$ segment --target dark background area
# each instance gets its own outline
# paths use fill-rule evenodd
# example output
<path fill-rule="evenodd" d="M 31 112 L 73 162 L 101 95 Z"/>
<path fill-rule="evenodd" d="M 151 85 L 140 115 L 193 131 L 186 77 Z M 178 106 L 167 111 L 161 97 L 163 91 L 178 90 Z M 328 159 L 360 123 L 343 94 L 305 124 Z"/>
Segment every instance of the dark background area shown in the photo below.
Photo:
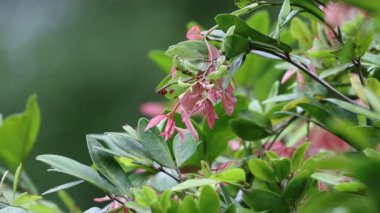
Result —
<path fill-rule="evenodd" d="M 35 160 L 36 155 L 49 153 L 67 156 L 85 164 L 91 164 L 86 146 L 85 135 L 89 133 L 102 133 L 108 131 L 122 131 L 121 126 L 125 124 L 135 125 L 139 117 L 138 106 L 144 102 L 161 99 L 154 92 L 154 88 L 164 75 L 146 56 L 150 49 L 165 49 L 170 45 L 185 39 L 186 23 L 193 20 L 208 28 L 214 24 L 213 19 L 216 14 L 234 10 L 233 0 L 133 0 L 52 1 L 23 1 L 9 0 L 0 2 L 0 112 L 5 116 L 23 110 L 28 96 L 33 93 L 37 93 L 42 114 L 42 124 L 38 140 L 26 164 L 26 169 L 41 192 L 74 179 L 61 174 L 46 172 L 47 166 Z M 68 191 L 83 209 L 94 205 L 92 198 L 104 196 L 101 192 L 86 183 Z M 48 199 L 58 199 L 53 195 L 48 195 Z"/>

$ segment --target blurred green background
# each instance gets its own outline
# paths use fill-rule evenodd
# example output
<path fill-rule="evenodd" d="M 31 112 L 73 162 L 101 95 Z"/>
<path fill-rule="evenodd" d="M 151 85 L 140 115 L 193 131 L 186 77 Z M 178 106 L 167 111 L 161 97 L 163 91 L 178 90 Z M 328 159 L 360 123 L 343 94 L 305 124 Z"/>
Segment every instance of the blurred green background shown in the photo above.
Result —
<path fill-rule="evenodd" d="M 134 126 L 139 116 L 138 108 L 141 103 L 148 101 L 161 100 L 154 92 L 154 88 L 164 75 L 159 70 L 147 57 L 149 49 L 165 49 L 170 45 L 185 39 L 185 24 L 193 19 L 205 27 L 212 27 L 215 14 L 232 11 L 235 7 L 232 0 L 133 0 L 53 1 L 31 1 L 5 0 L 0 2 L 0 111 L 5 116 L 23 110 L 28 96 L 33 93 L 37 93 L 42 113 L 42 126 L 36 145 L 26 164 L 26 169 L 41 192 L 59 184 L 74 180 L 64 175 L 46 172 L 47 166 L 34 160 L 36 155 L 49 153 L 64 155 L 89 165 L 90 161 L 86 146 L 85 135 L 89 133 L 101 133 L 107 131 L 121 131 L 121 126 L 127 123 Z M 91 197 L 102 197 L 103 193 L 87 184 L 83 184 L 69 191 L 83 210 L 94 205 Z M 53 195 L 49 195 L 48 199 L 58 199 Z"/>

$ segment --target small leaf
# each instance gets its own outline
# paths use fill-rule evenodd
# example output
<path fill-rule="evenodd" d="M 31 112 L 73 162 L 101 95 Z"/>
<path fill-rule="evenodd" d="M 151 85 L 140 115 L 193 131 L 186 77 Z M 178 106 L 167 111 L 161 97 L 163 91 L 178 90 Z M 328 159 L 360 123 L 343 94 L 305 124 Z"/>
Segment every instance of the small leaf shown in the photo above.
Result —
<path fill-rule="evenodd" d="M 316 172 L 318 173 L 313 173 L 311 176 L 311 178 L 318 180 L 331 185 L 337 185 L 341 183 L 346 181 L 346 177 L 335 175 L 328 173 Z"/>
<path fill-rule="evenodd" d="M 257 211 L 265 211 L 273 213 L 286 213 L 290 212 L 289 208 L 285 201 L 281 198 L 281 196 L 273 192 L 267 190 L 257 189 L 252 189 L 254 190 L 244 193 L 244 197 L 243 197 L 246 204 L 254 210 Z"/>
<path fill-rule="evenodd" d="M 278 180 L 282 180 L 288 177 L 291 171 L 291 162 L 289 158 L 284 158 L 282 159 L 277 159 L 271 160 L 271 162 L 275 171 L 276 176 L 280 179 Z"/>
<path fill-rule="evenodd" d="M 225 37 L 225 38 L 222 45 L 222 50 L 227 58 L 232 58 L 239 55 L 243 53 L 247 53 L 250 47 L 250 43 L 248 39 L 245 38 L 238 35 L 229 35 Z"/>
<path fill-rule="evenodd" d="M 153 61 L 167 74 L 169 74 L 171 69 L 172 62 L 172 58 L 166 55 L 165 52 L 166 51 L 158 50 L 152 50 L 148 53 L 148 57 Z"/>
<path fill-rule="evenodd" d="M 294 18 L 291 22 L 290 29 L 290 31 L 293 37 L 297 39 L 301 48 L 305 50 L 307 50 L 311 48 L 313 40 L 314 39 L 313 36 L 307 26 L 302 20 L 298 18 Z"/>
<path fill-rule="evenodd" d="M 343 101 L 337 99 L 329 98 L 328 99 L 324 99 L 324 100 L 335 104 L 342 108 L 347 110 L 351 112 L 366 116 L 367 117 L 374 120 L 378 120 L 380 119 L 380 115 L 369 110 L 363 107 L 356 105 Z"/>
<path fill-rule="evenodd" d="M 243 169 L 237 168 L 231 168 L 233 169 L 228 169 L 226 170 L 211 176 L 211 178 L 219 180 L 223 182 L 232 183 L 242 182 L 245 181 L 245 173 Z"/>
<path fill-rule="evenodd" d="M 231 127 L 236 134 L 241 138 L 245 140 L 252 141 L 258 140 L 266 137 L 272 134 L 270 130 L 271 126 L 270 121 L 263 115 L 259 113 L 251 111 L 252 112 L 240 114 L 238 118 L 232 119 L 231 119 L 230 123 Z"/>
<path fill-rule="evenodd" d="M 212 187 L 208 186 L 204 186 L 202 189 L 199 200 L 199 205 L 200 213 L 219 213 L 220 211 L 220 202 L 219 197 L 215 190 Z"/>
<path fill-rule="evenodd" d="M 110 192 L 118 194 L 119 193 L 114 186 L 104 179 L 92 168 L 68 158 L 62 156 L 54 155 L 39 155 L 36 159 L 45 163 L 53 167 L 51 171 L 55 171 L 67 174 L 84 180 L 90 183 L 106 192 Z"/>
<path fill-rule="evenodd" d="M 345 183 L 340 183 L 334 186 L 334 189 L 340 192 L 354 193 L 358 193 L 363 192 L 366 188 L 367 187 L 363 184 L 359 182 L 343 182 Z"/>
<path fill-rule="evenodd" d="M 248 164 L 249 168 L 252 174 L 256 176 L 255 177 L 259 179 L 267 182 L 274 183 L 275 181 L 275 174 L 273 170 L 266 161 L 265 161 L 261 159 L 253 159 L 248 162 Z"/>
<path fill-rule="evenodd" d="M 352 74 L 351 73 L 350 78 L 351 85 L 356 94 L 359 98 L 362 101 L 366 104 L 368 103 L 364 90 L 364 88 L 362 84 L 358 74 Z"/>
<path fill-rule="evenodd" d="M 63 191 L 58 191 L 58 196 L 67 209 L 69 213 L 80 213 L 84 211 L 81 211 L 77 204 L 76 204 L 74 200 L 66 191 L 62 190 Z"/>
<path fill-rule="evenodd" d="M 180 207 L 179 208 L 178 213 L 180 212 L 183 213 L 198 213 L 199 211 L 197 204 L 192 196 L 189 195 L 184 198 Z"/>
<path fill-rule="evenodd" d="M 19 181 L 21 173 L 22 168 L 22 164 L 20 164 L 17 168 L 15 174 L 13 185 L 13 200 L 15 200 L 15 198 L 16 194 Z"/>
<path fill-rule="evenodd" d="M 208 178 L 209 177 L 212 175 L 211 169 L 207 162 L 202 160 L 201 161 L 201 169 L 204 177 Z"/>
<path fill-rule="evenodd" d="M 184 132 L 184 136 L 183 140 L 179 134 L 177 134 L 173 141 L 173 150 L 177 166 L 181 166 L 183 164 L 190 158 L 194 155 L 197 150 L 197 148 L 199 143 L 198 142 L 191 133 Z"/>
<path fill-rule="evenodd" d="M 83 180 L 78 180 L 80 181 L 75 181 L 60 185 L 55 187 L 48 190 L 41 194 L 44 195 L 49 194 L 63 190 L 76 186 L 84 182 Z"/>
<path fill-rule="evenodd" d="M 380 160 L 380 152 L 376 151 L 375 149 L 369 148 L 365 148 L 367 149 L 363 150 L 364 154 L 369 157 L 375 159 Z"/>
<path fill-rule="evenodd" d="M 13 172 L 17 167 L 27 156 L 31 150 L 36 140 L 39 131 L 40 123 L 40 110 L 37 101 L 36 94 L 29 97 L 26 109 L 23 113 L 19 114 L 12 115 L 5 118 L 2 123 L 0 127 L 0 147 L 7 147 L 0 149 L 0 157 L 4 164 Z"/>
<path fill-rule="evenodd" d="M 249 5 L 250 4 L 255 2 L 255 0 L 234 0 L 237 7 L 238 6 L 239 8 L 243 8 Z"/>
<path fill-rule="evenodd" d="M 159 200 L 160 200 L 160 203 L 162 207 L 165 211 L 170 208 L 171 204 L 171 200 L 170 198 L 172 194 L 172 192 L 170 191 L 166 191 L 162 193 Z"/>
<path fill-rule="evenodd" d="M 142 186 L 142 188 L 140 189 L 134 189 L 133 192 L 137 203 L 144 207 L 148 207 L 152 205 L 154 202 L 158 201 L 158 197 L 155 191 L 150 187 L 146 186 Z"/>
<path fill-rule="evenodd" d="M 288 0 L 284 0 L 280 11 L 278 17 L 278 19 L 275 32 L 274 33 L 273 37 L 279 41 L 280 41 L 280 35 L 281 29 L 283 26 L 291 10 L 290 3 L 290 1 Z"/>
<path fill-rule="evenodd" d="M 297 148 L 293 154 L 292 159 L 292 171 L 296 171 L 301 168 L 302 165 L 304 161 L 306 153 L 308 149 L 311 144 L 310 142 L 302 144 L 300 147 Z"/>
<path fill-rule="evenodd" d="M 148 119 L 142 118 L 138 121 L 138 128 L 137 128 L 139 140 L 143 146 L 150 157 L 152 159 L 163 166 L 167 167 L 168 168 L 176 168 L 176 166 L 173 160 L 169 149 L 167 145 L 164 141 L 163 137 L 159 136 L 159 131 L 157 127 L 154 127 L 146 131 L 145 130 L 146 127 L 148 123 Z"/>
<path fill-rule="evenodd" d="M 35 201 L 42 199 L 42 197 L 37 195 L 31 195 L 26 192 L 22 194 L 15 200 L 15 204 L 18 206 L 19 206 Z"/>
<path fill-rule="evenodd" d="M 225 32 L 232 26 L 236 26 L 234 34 L 238 35 L 244 38 L 249 38 L 252 44 L 252 45 L 256 45 L 261 46 L 267 48 L 274 49 L 286 52 L 290 52 L 291 48 L 287 45 L 283 43 L 278 43 L 276 40 L 257 31 L 252 28 L 237 16 L 228 14 L 220 14 L 215 18 L 219 28 Z"/>
<path fill-rule="evenodd" d="M 93 162 L 96 166 L 100 173 L 102 173 L 109 181 L 115 185 L 120 192 L 119 195 L 121 196 L 126 195 L 130 195 L 130 188 L 133 186 L 129 179 L 120 166 L 116 161 L 113 156 L 107 153 L 95 148 L 99 147 L 103 147 L 95 138 L 88 134 L 86 138 L 87 140 L 87 144 L 90 155 Z"/>
<path fill-rule="evenodd" d="M 283 199 L 290 205 L 295 205 L 297 201 L 299 201 L 302 197 L 302 196 L 305 192 L 308 184 L 309 176 L 308 172 L 306 171 L 301 171 L 297 176 L 293 177 L 289 183 L 287 185 L 283 193 Z"/>
<path fill-rule="evenodd" d="M 170 46 L 166 52 L 166 56 L 167 55 L 171 57 L 176 57 L 184 59 L 193 60 L 207 60 L 208 54 L 208 52 L 206 44 L 203 40 L 199 41 L 200 40 L 190 40 L 182 42 L 181 42 L 175 45 Z"/>
<path fill-rule="evenodd" d="M 199 187 L 207 185 L 213 185 L 218 183 L 221 182 L 213 179 L 189 179 L 175 186 L 170 190 L 174 191 L 178 191 L 191 188 Z"/>

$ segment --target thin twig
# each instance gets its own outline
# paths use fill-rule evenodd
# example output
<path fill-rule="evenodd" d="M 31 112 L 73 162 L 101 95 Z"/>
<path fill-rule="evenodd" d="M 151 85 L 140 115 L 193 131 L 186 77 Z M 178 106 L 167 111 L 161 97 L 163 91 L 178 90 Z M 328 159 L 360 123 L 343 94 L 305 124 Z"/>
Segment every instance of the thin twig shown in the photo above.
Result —
<path fill-rule="evenodd" d="M 164 168 L 160 166 L 161 167 L 156 168 L 158 167 L 152 167 L 157 171 L 162 172 L 169 176 L 170 177 L 175 180 L 179 183 L 181 182 L 181 180 L 168 172 L 165 170 L 164 169 Z"/>
<path fill-rule="evenodd" d="M 270 150 L 274 144 L 275 142 L 284 130 L 293 122 L 299 118 L 296 116 L 292 116 L 285 124 L 284 123 L 277 132 L 275 137 L 274 138 L 271 142 L 267 149 L 268 150 Z"/>

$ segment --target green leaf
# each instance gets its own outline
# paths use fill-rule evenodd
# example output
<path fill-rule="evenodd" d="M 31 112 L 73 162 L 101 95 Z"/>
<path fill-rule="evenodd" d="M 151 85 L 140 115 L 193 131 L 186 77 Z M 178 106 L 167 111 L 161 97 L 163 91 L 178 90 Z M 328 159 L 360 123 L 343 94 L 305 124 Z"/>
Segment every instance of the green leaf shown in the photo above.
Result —
<path fill-rule="evenodd" d="M 298 18 L 294 18 L 291 22 L 290 29 L 292 36 L 298 40 L 300 46 L 303 50 L 307 50 L 311 48 L 313 41 L 314 38 L 307 26 L 302 20 Z"/>
<path fill-rule="evenodd" d="M 38 104 L 36 94 L 29 97 L 26 109 L 23 113 L 19 114 L 12 115 L 5 118 L 5 119 L 0 127 L 0 147 L 7 147 L 0 149 L 0 158 L 3 162 L 10 170 L 14 171 L 17 167 L 27 156 L 31 150 L 37 138 L 38 133 L 40 125 L 40 112 Z"/>
<path fill-rule="evenodd" d="M 252 28 L 237 16 L 228 14 L 220 14 L 215 18 L 218 25 L 221 30 L 225 32 L 231 27 L 234 26 L 236 27 L 234 33 L 235 34 L 245 38 L 250 39 L 253 45 L 257 45 L 268 48 L 279 50 L 281 50 L 285 52 L 290 52 L 291 48 L 287 45 L 283 43 L 278 43 L 276 40 L 257 31 Z"/>
<path fill-rule="evenodd" d="M 107 135 L 105 136 L 96 136 L 98 140 L 100 139 L 105 141 L 106 143 L 107 145 L 112 144 L 113 144 L 121 149 L 121 150 L 134 156 L 140 160 L 142 160 L 147 164 L 151 164 L 152 161 L 146 152 L 144 148 L 141 143 L 137 139 L 133 138 L 126 134 L 118 133 L 107 133 Z M 110 142 L 106 142 L 106 141 L 110 140 Z M 111 145 L 110 148 L 112 148 Z"/>
<path fill-rule="evenodd" d="M 144 207 L 148 207 L 152 205 L 154 202 L 158 201 L 158 197 L 155 191 L 150 187 L 146 186 L 142 186 L 142 188 L 141 189 L 137 189 L 137 188 L 133 190 L 134 196 L 136 200 L 137 203 Z"/>
<path fill-rule="evenodd" d="M 211 178 L 222 181 L 223 182 L 231 183 L 244 182 L 245 180 L 245 175 L 246 177 L 244 170 L 239 168 L 231 168 L 233 169 L 228 169 L 226 170 L 211 176 Z"/>
<path fill-rule="evenodd" d="M 248 51 L 249 51 L 250 45 L 250 44 L 249 40 L 245 38 L 238 35 L 227 35 L 223 41 L 222 50 L 227 58 L 232 58 Z"/>
<path fill-rule="evenodd" d="M 269 32 L 270 24 L 270 20 L 268 11 L 262 10 L 254 13 L 247 19 L 246 23 L 252 28 L 263 34 L 268 34 Z"/>
<path fill-rule="evenodd" d="M 309 0 L 291 0 L 291 4 L 292 2 L 294 6 L 304 10 L 311 14 L 315 17 L 321 21 L 325 20 L 324 19 L 324 14 L 322 10 L 313 2 L 315 1 Z"/>
<path fill-rule="evenodd" d="M 138 121 L 138 127 L 137 129 L 139 140 L 143 146 L 150 157 L 152 159 L 163 166 L 167 167 L 168 168 L 176 168 L 176 166 L 173 160 L 169 149 L 167 145 L 164 141 L 163 137 L 161 137 L 159 131 L 157 127 L 154 127 L 146 131 L 145 130 L 146 127 L 148 123 L 148 119 L 142 118 Z"/>
<path fill-rule="evenodd" d="M 295 205 L 297 201 L 301 200 L 301 199 L 303 195 L 306 191 L 308 185 L 309 177 L 308 171 L 302 171 L 294 177 L 291 180 L 287 185 L 284 191 L 282 196 L 285 201 L 290 205 Z"/>
<path fill-rule="evenodd" d="M 220 202 L 219 197 L 217 193 L 212 187 L 208 186 L 204 186 L 202 189 L 199 200 L 199 205 L 200 213 L 219 213 L 220 211 Z"/>
<path fill-rule="evenodd" d="M 275 159 L 271 160 L 271 164 L 272 163 L 276 176 L 280 179 L 278 180 L 282 180 L 288 177 L 291 171 L 291 162 L 289 158 L 284 158 L 282 159 Z"/>
<path fill-rule="evenodd" d="M 363 115 L 371 119 L 379 120 L 380 118 L 380 114 L 375 113 L 363 107 L 356 105 L 343 101 L 337 99 L 329 98 L 324 100 L 335 104 L 342 108 L 354 113 L 358 114 Z"/>
<path fill-rule="evenodd" d="M 270 130 L 271 129 L 271 125 L 269 120 L 263 115 L 257 112 L 251 111 L 252 112 L 244 113 L 240 114 L 238 118 L 232 119 L 230 122 L 231 127 L 236 134 L 241 138 L 245 140 L 252 141 L 261 139 L 266 137 L 272 134 Z"/>
<path fill-rule="evenodd" d="M 175 186 L 170 190 L 173 191 L 178 191 L 191 188 L 199 187 L 209 185 L 213 185 L 219 183 L 220 181 L 212 179 L 189 179 Z"/>
<path fill-rule="evenodd" d="M 324 71 L 321 73 L 320 73 L 319 77 L 322 79 L 327 78 L 327 77 L 335 75 L 339 73 L 347 70 L 351 65 L 351 63 L 347 63 L 339 66 L 335 66 L 329 69 Z"/>
<path fill-rule="evenodd" d="M 354 193 L 358 193 L 363 192 L 366 188 L 367 187 L 363 184 L 359 182 L 343 182 L 345 183 L 340 183 L 334 186 L 334 189 L 337 191 L 341 192 Z"/>
<path fill-rule="evenodd" d="M 0 192 L 2 189 L 2 187 L 7 175 L 8 175 L 9 171 L 5 171 L 3 174 L 1 179 L 0 180 Z"/>
<path fill-rule="evenodd" d="M 75 181 L 60 185 L 55 187 L 48 190 L 41 194 L 44 195 L 49 194 L 63 190 L 76 186 L 84 182 L 83 180 L 78 180 L 80 181 Z"/>
<path fill-rule="evenodd" d="M 234 0 L 237 7 L 238 6 L 239 8 L 243 8 L 249 5 L 250 4 L 255 2 L 257 0 Z"/>
<path fill-rule="evenodd" d="M 55 171 L 67 174 L 84 180 L 92 184 L 102 190 L 106 192 L 111 192 L 117 194 L 119 193 L 117 189 L 107 181 L 100 176 L 94 169 L 85 165 L 68 158 L 62 156 L 54 155 L 39 155 L 36 159 L 45 163 L 53 167 L 50 171 Z"/>
<path fill-rule="evenodd" d="M 375 159 L 380 160 L 380 152 L 379 152 L 374 149 L 370 148 L 367 148 L 363 150 L 364 154 L 369 157 Z"/>
<path fill-rule="evenodd" d="M 192 196 L 188 195 L 183 200 L 181 205 L 178 210 L 178 213 L 180 212 L 183 213 L 198 213 L 199 211 L 197 204 Z"/>
<path fill-rule="evenodd" d="M 182 165 L 196 153 L 199 142 L 194 138 L 195 137 L 191 134 L 186 132 L 184 134 L 184 138 L 182 139 L 179 133 L 176 135 L 173 141 L 173 150 L 177 166 L 181 166 Z"/>
<path fill-rule="evenodd" d="M 159 199 L 160 201 L 160 203 L 162 207 L 165 211 L 169 209 L 171 206 L 171 201 L 170 196 L 171 198 L 172 192 L 170 191 L 166 191 L 162 193 Z"/>
<path fill-rule="evenodd" d="M 15 204 L 18 206 L 19 206 L 32 202 L 42 199 L 42 197 L 37 195 L 31 195 L 26 192 L 24 193 L 23 193 L 15 200 Z"/>
<path fill-rule="evenodd" d="M 208 178 L 209 177 L 212 175 L 212 172 L 210 167 L 206 161 L 201 160 L 201 169 L 204 177 Z"/>
<path fill-rule="evenodd" d="M 17 168 L 15 174 L 13 185 L 13 200 L 15 200 L 15 198 L 16 194 L 19 181 L 22 169 L 22 164 L 20 164 Z"/>
<path fill-rule="evenodd" d="M 171 57 L 176 57 L 184 59 L 193 60 L 202 60 L 207 59 L 208 55 L 208 52 L 206 44 L 204 41 L 192 40 L 187 40 L 189 41 L 184 41 L 179 43 L 175 45 L 170 46 L 166 52 L 166 56 L 167 55 Z"/>
<path fill-rule="evenodd" d="M 96 166 L 100 173 L 102 173 L 107 179 L 109 181 L 114 184 L 119 191 L 120 196 L 126 195 L 130 195 L 130 189 L 132 185 L 126 173 L 122 169 L 113 156 L 96 148 L 104 148 L 95 138 L 88 134 L 86 138 L 87 140 L 87 144 L 90 155 L 93 162 Z"/>
<path fill-rule="evenodd" d="M 308 149 L 311 144 L 310 142 L 307 142 L 298 147 L 293 154 L 292 159 L 292 171 L 296 171 L 301 168 L 302 165 L 304 161 L 306 153 Z"/>
<path fill-rule="evenodd" d="M 246 204 L 251 208 L 256 211 L 267 211 L 273 213 L 290 213 L 289 208 L 285 201 L 281 198 L 281 196 L 273 192 L 265 190 L 259 189 L 254 189 L 254 190 L 244 193 L 243 197 Z"/>
<path fill-rule="evenodd" d="M 67 209 L 69 213 L 80 213 L 84 211 L 81 211 L 77 204 L 76 204 L 74 200 L 66 191 L 62 190 L 63 191 L 58 191 L 58 196 Z"/>
<path fill-rule="evenodd" d="M 332 185 L 337 185 L 341 183 L 346 181 L 346 177 L 336 175 L 328 173 L 316 172 L 318 173 L 313 173 L 311 176 L 311 178 L 315 179 L 322 182 Z"/>
<path fill-rule="evenodd" d="M 275 174 L 273 170 L 266 161 L 265 161 L 261 159 L 253 159 L 248 162 L 248 164 L 249 168 L 252 174 L 256 176 L 255 177 L 261 180 L 268 182 L 273 183 L 276 181 L 275 178 Z"/>
<path fill-rule="evenodd" d="M 274 31 L 273 37 L 279 41 L 280 41 L 280 35 L 281 29 L 284 24 L 285 23 L 288 16 L 291 10 L 290 3 L 290 1 L 288 0 L 284 0 L 279 14 L 275 32 Z"/>
<path fill-rule="evenodd" d="M 155 62 L 166 74 L 169 74 L 171 69 L 172 62 L 172 58 L 166 55 L 165 52 L 166 51 L 158 50 L 151 50 L 150 52 L 149 50 L 148 56 L 151 60 Z"/>

